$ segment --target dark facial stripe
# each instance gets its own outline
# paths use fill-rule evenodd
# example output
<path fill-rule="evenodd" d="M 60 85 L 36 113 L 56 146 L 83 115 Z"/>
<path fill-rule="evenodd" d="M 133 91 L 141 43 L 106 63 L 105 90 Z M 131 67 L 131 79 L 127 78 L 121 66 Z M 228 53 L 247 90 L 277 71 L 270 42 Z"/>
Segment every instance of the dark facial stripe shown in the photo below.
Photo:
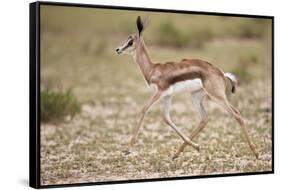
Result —
<path fill-rule="evenodd" d="M 127 45 L 126 46 L 122 48 L 122 51 L 126 50 L 129 46 L 127 42 Z"/>

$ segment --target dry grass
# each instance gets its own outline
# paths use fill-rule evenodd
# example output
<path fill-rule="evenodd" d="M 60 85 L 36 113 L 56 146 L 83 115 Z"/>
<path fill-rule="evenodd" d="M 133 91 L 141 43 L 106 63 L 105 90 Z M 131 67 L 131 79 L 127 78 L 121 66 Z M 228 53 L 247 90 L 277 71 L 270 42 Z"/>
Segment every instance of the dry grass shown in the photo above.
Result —
<path fill-rule="evenodd" d="M 255 159 L 245 141 L 241 136 L 241 131 L 236 121 L 214 103 L 206 99 L 205 104 L 211 121 L 195 141 L 202 146 L 200 153 L 188 147 L 177 160 L 171 160 L 172 156 L 182 141 L 169 127 L 162 122 L 160 102 L 152 108 L 145 120 L 145 124 L 137 143 L 131 154 L 125 155 L 122 151 L 126 149 L 138 116 L 141 107 L 145 102 L 150 94 L 137 67 L 130 57 L 116 55 L 114 49 L 125 39 L 127 34 L 134 31 L 134 19 L 137 14 L 145 15 L 145 13 L 120 14 L 117 21 L 111 23 L 112 15 L 103 11 L 78 11 L 73 19 L 68 15 L 74 10 L 55 10 L 43 11 L 41 65 L 41 84 L 43 88 L 51 86 L 57 89 L 72 89 L 74 95 L 82 105 L 81 111 L 72 118 L 59 123 L 49 122 L 41 122 L 41 181 L 43 185 L 54 184 L 106 181 L 129 179 L 137 179 L 230 173 L 270 171 L 272 166 L 272 145 L 271 70 L 270 32 L 265 32 L 263 37 L 257 34 L 254 38 L 241 38 L 236 32 L 238 24 L 252 21 L 248 19 L 196 16 L 180 15 L 173 17 L 166 14 L 162 15 L 150 13 L 151 24 L 145 33 L 145 37 L 152 57 L 160 61 L 165 60 L 178 60 L 182 58 L 200 58 L 208 61 L 220 67 L 225 71 L 235 71 L 241 67 L 248 72 L 241 74 L 240 85 L 235 95 L 230 95 L 229 100 L 240 109 L 245 119 L 249 133 L 253 141 L 257 146 L 260 157 L 259 161 Z M 183 31 L 185 27 L 192 26 L 198 29 L 208 27 L 215 37 L 211 40 L 204 43 L 203 47 L 193 49 L 187 45 L 180 48 L 171 46 L 161 46 L 152 39 L 161 23 L 168 18 L 172 20 L 175 27 Z M 199 121 L 198 116 L 195 112 L 188 94 L 180 94 L 173 99 L 172 119 L 187 136 L 195 128 Z M 232 35 L 228 36 L 222 31 L 233 31 Z M 248 75 L 248 79 L 244 80 L 242 75 Z M 99 19 L 102 15 L 104 22 Z"/>

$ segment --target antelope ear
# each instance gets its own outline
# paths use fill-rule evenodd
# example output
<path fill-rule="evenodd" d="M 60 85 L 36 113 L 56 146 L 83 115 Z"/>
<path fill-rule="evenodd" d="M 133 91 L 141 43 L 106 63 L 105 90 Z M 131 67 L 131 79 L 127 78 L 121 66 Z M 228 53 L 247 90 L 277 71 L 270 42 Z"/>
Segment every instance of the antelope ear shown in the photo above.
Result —
<path fill-rule="evenodd" d="M 138 16 L 136 22 L 138 31 L 138 35 L 140 36 L 143 30 L 144 26 L 140 16 Z"/>

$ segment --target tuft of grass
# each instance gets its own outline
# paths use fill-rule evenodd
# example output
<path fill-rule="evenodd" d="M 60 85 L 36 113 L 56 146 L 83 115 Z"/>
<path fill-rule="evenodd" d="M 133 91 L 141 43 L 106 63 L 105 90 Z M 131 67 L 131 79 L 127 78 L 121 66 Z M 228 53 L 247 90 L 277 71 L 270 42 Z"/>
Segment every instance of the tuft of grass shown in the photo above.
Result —
<path fill-rule="evenodd" d="M 42 89 L 40 93 L 41 97 L 41 121 L 46 122 L 54 122 L 62 120 L 65 116 L 73 116 L 79 112 L 80 110 L 80 105 L 72 93 L 70 89 L 65 92 L 59 91 L 59 92 L 48 90 L 50 89 L 44 89 L 43 91 Z"/>

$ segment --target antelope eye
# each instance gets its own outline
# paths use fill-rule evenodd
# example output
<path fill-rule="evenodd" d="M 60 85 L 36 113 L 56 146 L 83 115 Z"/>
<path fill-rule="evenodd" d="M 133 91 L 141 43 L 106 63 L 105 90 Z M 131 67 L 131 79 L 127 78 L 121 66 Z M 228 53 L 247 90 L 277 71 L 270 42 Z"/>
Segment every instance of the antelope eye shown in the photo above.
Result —
<path fill-rule="evenodd" d="M 128 43 L 129 46 L 132 46 L 133 44 L 133 40 L 130 40 Z"/>

